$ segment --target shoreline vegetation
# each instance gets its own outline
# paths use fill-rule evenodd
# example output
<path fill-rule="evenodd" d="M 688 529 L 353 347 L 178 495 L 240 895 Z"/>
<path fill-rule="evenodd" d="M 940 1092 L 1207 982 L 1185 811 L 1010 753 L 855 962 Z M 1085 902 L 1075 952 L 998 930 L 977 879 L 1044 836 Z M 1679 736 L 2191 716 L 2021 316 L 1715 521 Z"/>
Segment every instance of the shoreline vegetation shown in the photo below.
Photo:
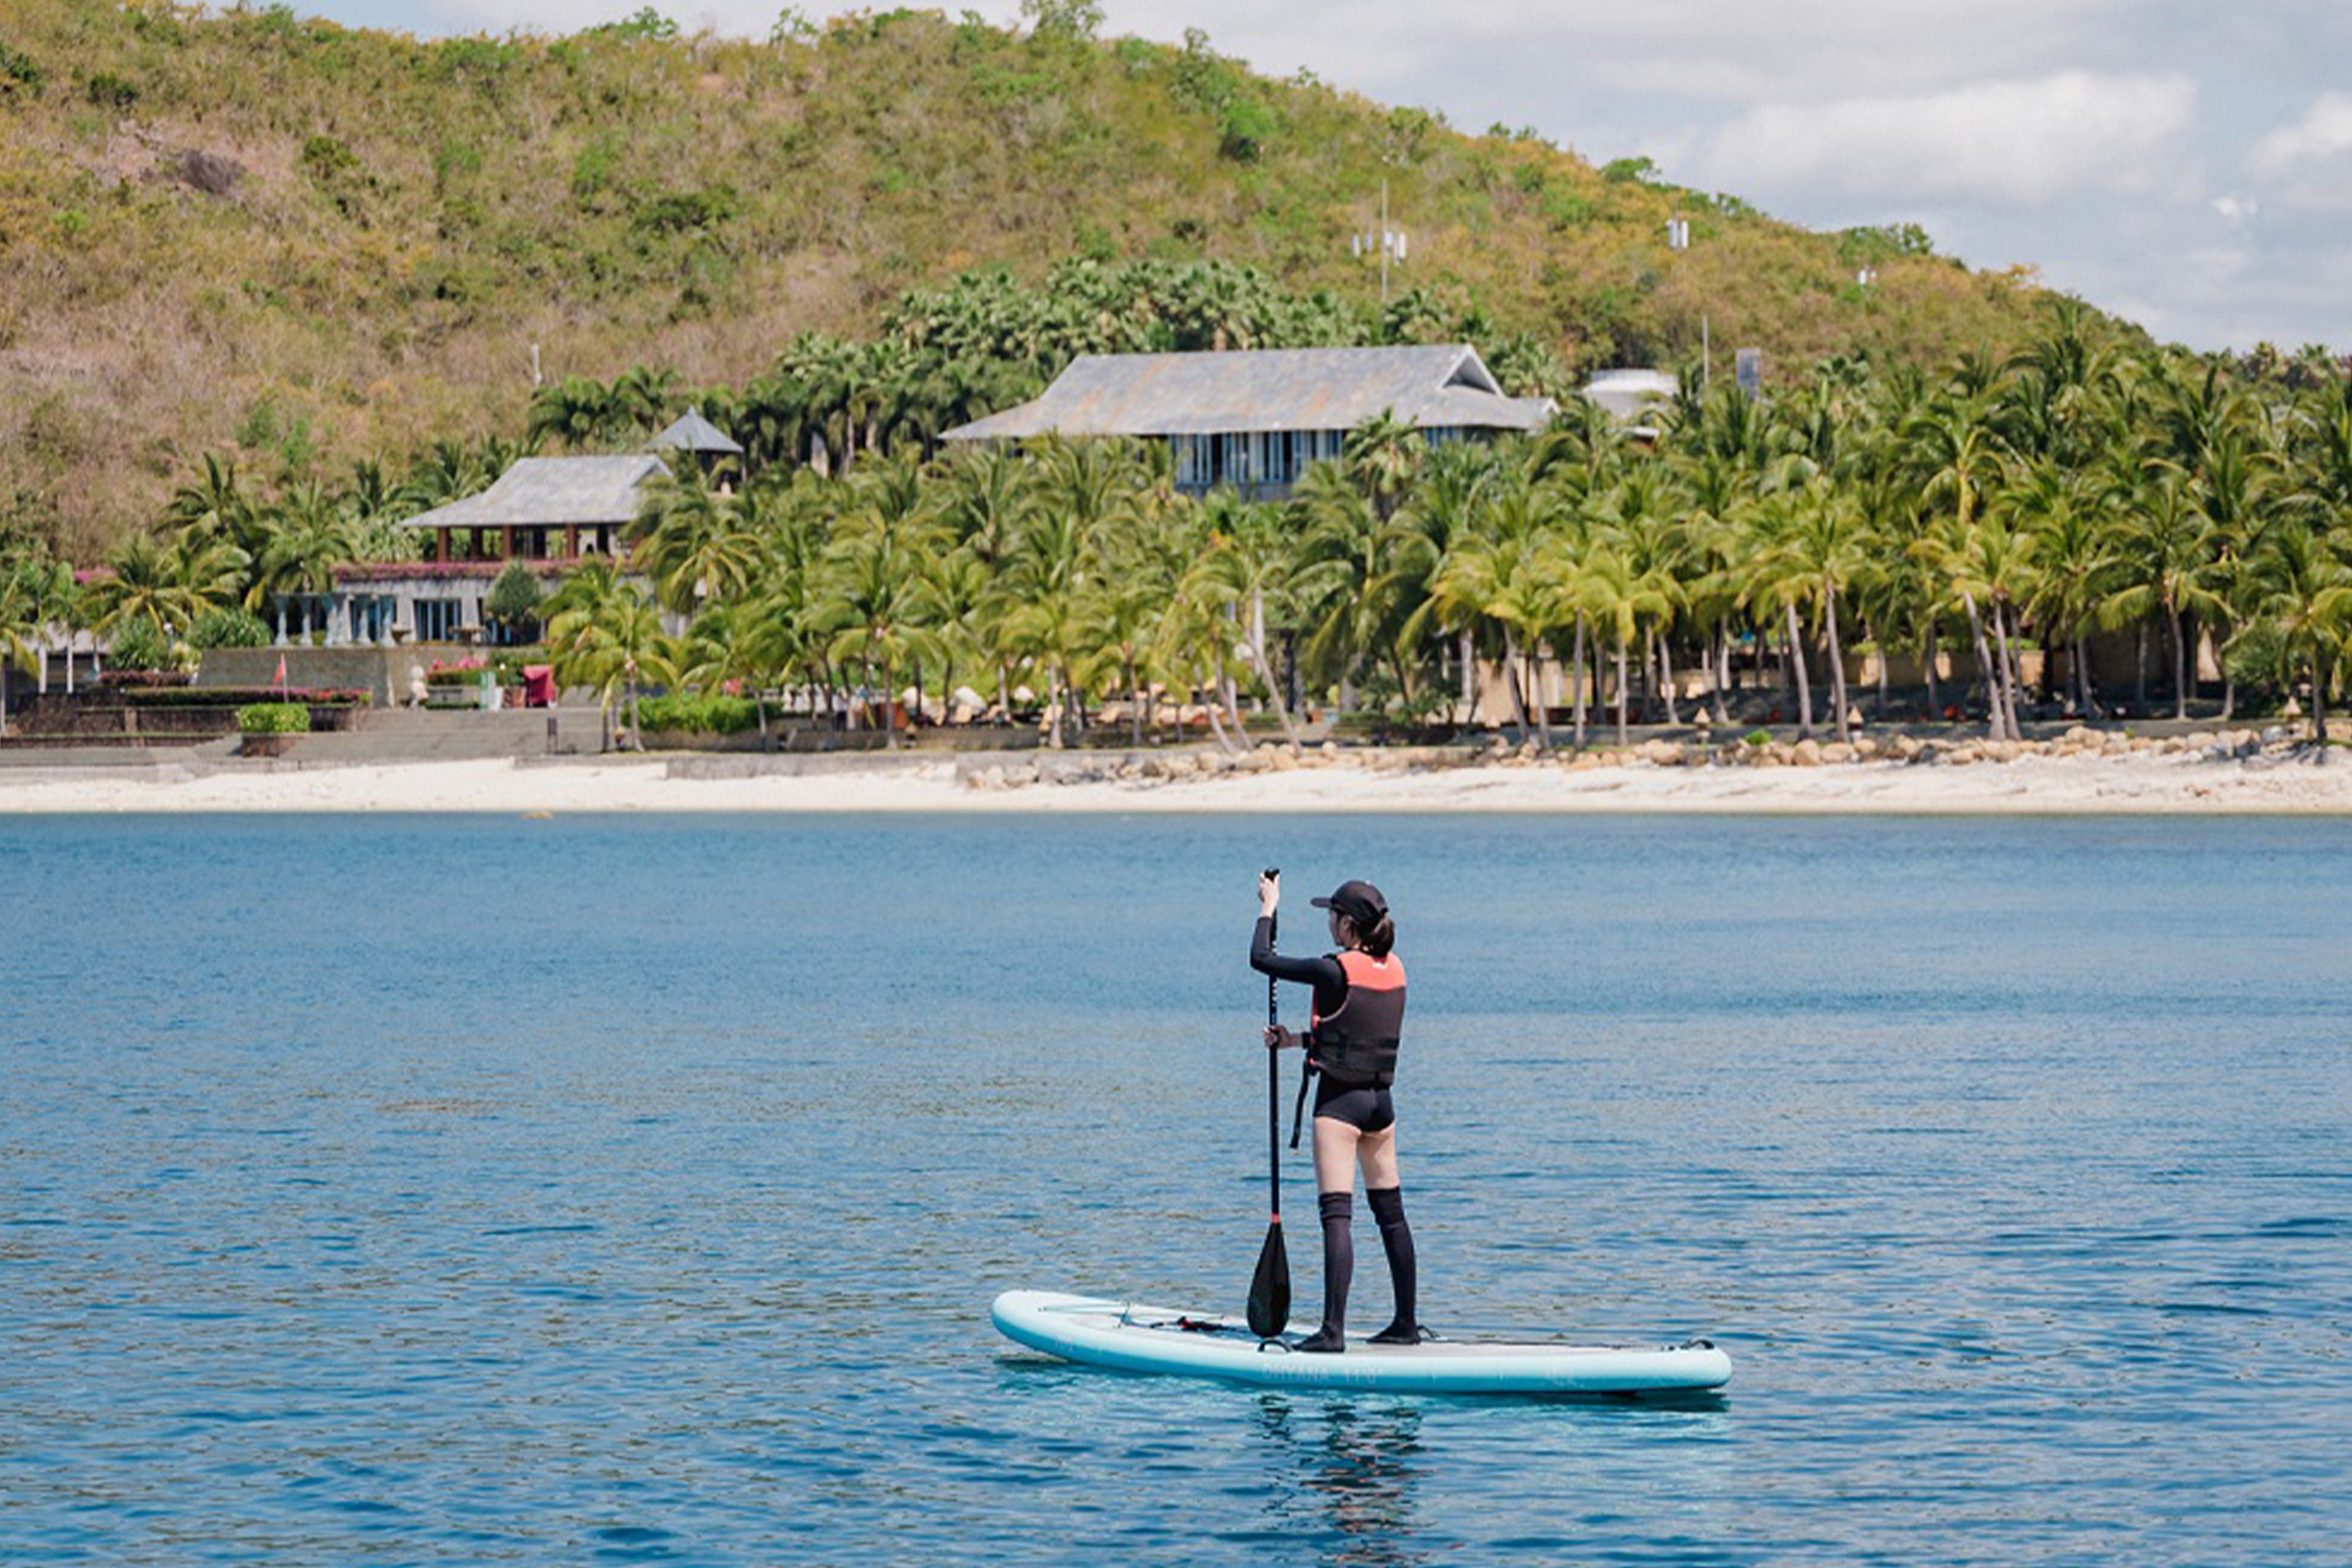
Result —
<path fill-rule="evenodd" d="M 2317 363 L 2275 384 L 2134 347 L 2069 306 L 2027 353 L 1942 369 L 1836 363 L 1778 396 L 1688 377 L 1637 437 L 1576 396 L 1539 435 L 1437 442 L 1389 414 L 1364 422 L 1280 500 L 1178 489 L 1166 443 L 1108 438 L 944 450 L 845 447 L 841 472 L 790 455 L 741 472 L 682 462 L 649 481 L 623 555 L 570 563 L 551 593 L 508 612 L 502 639 L 542 644 L 561 686 L 593 692 L 611 726 L 639 750 L 646 699 L 740 708 L 762 735 L 784 713 L 898 739 L 906 720 L 1035 723 L 1057 751 L 1124 728 L 1136 746 L 1191 715 L 1229 752 L 1244 750 L 1253 717 L 1296 744 L 1313 712 L 1375 739 L 1486 721 L 1540 745 L 1626 740 L 1635 725 L 1794 723 L 1800 738 L 1851 744 L 1860 725 L 1937 720 L 1981 722 L 1988 742 L 2019 742 L 2028 723 L 2119 719 L 2309 720 L 2320 743 L 2352 639 L 2352 379 Z M 257 610 L 279 592 L 331 582 L 369 542 L 332 505 L 297 521 L 247 495 L 232 469 L 215 468 L 176 498 L 167 535 L 133 543 L 86 580 L 37 554 L 0 562 L 0 647 L 23 651 L 47 628 L 82 624 L 163 665 L 193 659 L 200 628 L 267 645 Z"/>
<path fill-rule="evenodd" d="M 190 752 L 140 760 L 89 756 L 0 769 L 0 815 L 365 812 L 553 816 L 606 813 L 1392 813 L 1831 815 L 2352 815 L 2352 768 L 2315 766 L 2312 749 L 2278 729 L 2237 728 L 2150 738 L 2076 729 L 2038 742 L 1865 735 L 1851 745 L 1804 741 L 1713 744 L 1660 739 L 1570 754 L 1526 745 L 1368 748 L 1265 744 L 1237 755 L 1209 746 L 1145 752 L 852 752 L 795 756 L 685 753 L 392 763 L 257 761 Z"/>
<path fill-rule="evenodd" d="M 205 650 L 271 646 L 270 608 L 331 596 L 341 575 L 388 569 L 499 574 L 478 625 L 433 634 L 543 648 L 559 687 L 593 695 L 609 731 L 641 751 L 649 704 L 692 730 L 862 729 L 895 751 L 904 726 L 1019 724 L 1056 752 L 1200 724 L 1229 759 L 1250 752 L 1255 729 L 1298 745 L 1320 712 L 1339 735 L 1393 740 L 1491 726 L 1538 750 L 1629 742 L 1635 727 L 1794 725 L 1798 741 L 1830 748 L 1912 721 L 1979 724 L 1986 746 L 2019 746 L 2032 726 L 2122 720 L 2304 724 L 2326 759 L 2327 714 L 2352 664 L 2352 374 L 2326 350 L 2209 356 L 2162 346 L 2081 302 L 2034 292 L 1979 349 L 1952 356 L 1924 337 L 1843 346 L 1745 385 L 1663 334 L 1608 339 L 1611 352 L 1680 364 L 1675 389 L 1629 426 L 1580 395 L 1561 345 L 1593 307 L 1563 300 L 1531 331 L 1502 332 L 1472 296 L 1431 315 L 1381 313 L 1217 257 L 1130 257 L 1066 254 L 1035 287 L 997 272 L 903 291 L 876 340 L 768 339 L 766 371 L 697 391 L 667 367 L 545 381 L 505 437 L 478 449 L 452 440 L 332 479 L 309 465 L 206 451 L 145 530 L 95 565 L 0 516 L 0 659 L 47 671 L 46 648 L 81 630 L 106 643 L 110 675 L 190 668 Z M 1166 439 L 943 444 L 945 428 L 1042 384 L 1079 353 L 1486 341 L 1506 388 L 1556 397 L 1549 427 L 1486 443 L 1428 435 L 1391 411 L 1360 422 L 1282 498 L 1182 487 Z M 744 450 L 652 476 L 614 554 L 556 562 L 500 556 L 488 535 L 405 526 L 439 501 L 478 491 L 524 452 L 633 452 L 698 400 Z M 963 40 L 1108 69 L 1089 6 L 1039 7 L 1028 37 Z M 1232 75 L 1202 47 L 1137 55 L 1156 102 Z M 1683 200 L 1637 171 L 1609 188 Z M 869 44 L 916 25 L 872 18 Z"/>

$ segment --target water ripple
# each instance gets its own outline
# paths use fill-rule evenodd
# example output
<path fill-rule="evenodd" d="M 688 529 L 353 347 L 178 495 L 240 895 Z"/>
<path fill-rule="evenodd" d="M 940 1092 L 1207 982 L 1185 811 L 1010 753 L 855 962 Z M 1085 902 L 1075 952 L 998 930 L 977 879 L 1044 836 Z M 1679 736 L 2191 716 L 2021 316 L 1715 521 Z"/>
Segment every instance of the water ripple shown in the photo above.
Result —
<path fill-rule="evenodd" d="M 31 1561 L 961 1562 L 1828 1563 L 2329 1562 L 2352 1525 L 2340 1460 L 2352 1436 L 2352 1171 L 2341 1155 L 2352 1103 L 2352 945 L 2336 941 L 2352 828 L 2331 823 L 631 821 L 380 819 L 0 822 L 13 976 L 0 1190 L 0 1558 Z M 1726 1394 L 1673 1404 L 1283 1395 L 1089 1373 L 1010 1349 L 985 1321 L 995 1290 L 1032 1283 L 1234 1307 L 1263 1229 L 1262 989 L 1239 969 L 1251 870 L 1276 859 L 1297 889 L 1370 870 L 1401 910 L 1416 984 L 1402 1139 L 1430 1319 L 1457 1333 L 1529 1326 L 1645 1343 L 1705 1332 L 1738 1361 Z M 1387 1309 L 1376 1246 L 1359 1236 L 1358 1315 Z"/>

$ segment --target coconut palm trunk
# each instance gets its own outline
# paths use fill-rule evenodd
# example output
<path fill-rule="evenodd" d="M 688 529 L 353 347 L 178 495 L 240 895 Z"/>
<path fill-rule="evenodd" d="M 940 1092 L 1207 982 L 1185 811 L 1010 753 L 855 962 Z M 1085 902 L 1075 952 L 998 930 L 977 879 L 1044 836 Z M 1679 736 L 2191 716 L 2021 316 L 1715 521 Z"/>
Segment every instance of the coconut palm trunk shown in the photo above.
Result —
<path fill-rule="evenodd" d="M 1659 688 L 1665 721 L 1668 725 L 1677 725 L 1681 722 L 1675 703 L 1673 667 L 1668 641 L 1662 630 L 1654 635 L 1659 677 Z"/>
<path fill-rule="evenodd" d="M 1250 658 L 1259 676 L 1288 742 L 1295 748 L 1302 743 L 1283 693 L 1265 657 L 1265 627 L 1263 592 L 1252 594 L 1252 610 Z"/>
<path fill-rule="evenodd" d="M 1876 693 L 1873 721 L 1884 723 L 1889 708 L 1889 660 L 1886 644 L 1879 636 L 1870 621 L 1865 617 L 1864 624 L 1865 638 L 1874 649 L 1876 671 Z"/>
<path fill-rule="evenodd" d="M 1202 706 L 1213 734 L 1222 751 L 1227 754 L 1234 754 L 1239 750 L 1228 734 L 1219 716 L 1217 704 L 1213 700 Z"/>
<path fill-rule="evenodd" d="M 2168 612 L 2174 651 L 2175 720 L 2186 720 L 2188 716 L 2189 664 L 2186 643 L 2184 618 L 2178 606 L 2169 606 Z"/>
<path fill-rule="evenodd" d="M 2315 637 L 2312 668 L 2312 701 L 2315 763 L 2324 765 L 2328 760 L 2326 708 L 2327 668 L 2325 647 Z"/>
<path fill-rule="evenodd" d="M 1813 732 L 1813 715 L 1810 679 L 1806 663 L 1800 623 L 1795 605 L 1792 600 L 1784 605 L 1788 643 L 1788 658 L 1793 673 L 1797 694 L 1800 739 L 1811 739 Z"/>
<path fill-rule="evenodd" d="M 1472 632 L 1466 627 L 1458 634 L 1457 645 L 1461 668 L 1461 700 L 1464 710 L 1462 721 L 1465 728 L 1476 723 L 1479 699 L 1475 658 L 1475 641 Z"/>
<path fill-rule="evenodd" d="M 1994 626 L 1999 644 L 2004 707 L 2009 741 L 2019 741 L 2022 739 L 2018 714 L 2018 703 L 2021 684 L 2019 674 L 2016 651 L 2022 634 L 2013 636 L 2010 628 L 2009 613 L 2005 605 L 1997 603 L 1994 606 Z"/>
<path fill-rule="evenodd" d="M 1518 737 L 1523 742 L 1528 736 L 1530 728 L 1519 680 L 1519 658 L 1514 633 L 1509 626 L 1506 625 L 1503 669 L 1505 689 Z"/>
<path fill-rule="evenodd" d="M 1824 616 L 1827 637 L 1835 731 L 1843 742 L 1852 739 L 1848 721 L 1849 701 L 1843 664 L 1843 653 L 1834 586 L 1824 585 Z"/>
<path fill-rule="evenodd" d="M 1998 672 L 1985 632 L 1981 616 L 1972 596 L 1965 596 L 1965 601 L 1978 663 L 1987 694 L 1988 712 L 1988 739 L 1998 741 L 2006 738 L 2004 720 L 1999 690 Z"/>
<path fill-rule="evenodd" d="M 1573 661 L 1573 719 L 1575 745 L 1580 749 L 1588 742 L 1587 712 L 1587 627 L 1585 616 L 1580 613 L 1576 620 Z"/>
<path fill-rule="evenodd" d="M 1939 659 L 1938 639 L 1934 620 L 1929 618 L 1924 639 L 1923 661 L 1928 716 L 1931 721 L 1939 716 L 1941 710 L 1937 674 Z"/>
<path fill-rule="evenodd" d="M 1627 710 L 1629 684 L 1627 675 L 1629 639 L 1621 634 L 1616 643 L 1615 713 L 1617 742 L 1621 747 L 1628 743 L 1628 725 Z"/>

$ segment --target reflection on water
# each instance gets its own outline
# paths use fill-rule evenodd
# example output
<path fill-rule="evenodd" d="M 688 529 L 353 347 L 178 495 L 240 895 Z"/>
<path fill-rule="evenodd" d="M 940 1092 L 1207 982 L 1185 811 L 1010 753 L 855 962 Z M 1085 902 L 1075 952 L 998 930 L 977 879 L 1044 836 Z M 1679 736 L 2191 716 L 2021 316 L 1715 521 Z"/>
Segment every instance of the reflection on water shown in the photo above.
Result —
<path fill-rule="evenodd" d="M 1302 1406 L 1295 1395 L 1264 1394 L 1257 1399 L 1258 1426 L 1267 1472 L 1289 1492 L 1288 1506 L 1313 1518 L 1337 1543 L 1321 1555 L 1329 1563 L 1381 1568 L 1428 1560 L 1428 1552 L 1415 1545 L 1414 1486 L 1418 1479 L 1420 1412 L 1410 1405 L 1338 1400 Z"/>

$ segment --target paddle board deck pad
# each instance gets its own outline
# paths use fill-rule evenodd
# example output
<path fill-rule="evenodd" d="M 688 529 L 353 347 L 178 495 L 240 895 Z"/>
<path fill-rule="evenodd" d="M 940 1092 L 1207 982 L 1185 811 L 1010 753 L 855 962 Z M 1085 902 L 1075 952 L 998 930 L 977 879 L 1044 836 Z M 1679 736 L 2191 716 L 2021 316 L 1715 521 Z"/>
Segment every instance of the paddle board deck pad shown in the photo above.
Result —
<path fill-rule="evenodd" d="M 1714 1389 L 1728 1382 L 1732 1366 L 1727 1354 L 1703 1340 L 1652 1348 L 1443 1340 L 1410 1346 L 1380 1346 L 1352 1333 L 1343 1354 L 1303 1353 L 1282 1340 L 1261 1342 L 1241 1319 L 1057 1292 L 1013 1289 L 998 1296 L 991 1311 L 999 1331 L 1023 1345 L 1073 1362 L 1130 1372 L 1204 1377 L 1254 1385 L 1461 1394 L 1622 1394 Z"/>

